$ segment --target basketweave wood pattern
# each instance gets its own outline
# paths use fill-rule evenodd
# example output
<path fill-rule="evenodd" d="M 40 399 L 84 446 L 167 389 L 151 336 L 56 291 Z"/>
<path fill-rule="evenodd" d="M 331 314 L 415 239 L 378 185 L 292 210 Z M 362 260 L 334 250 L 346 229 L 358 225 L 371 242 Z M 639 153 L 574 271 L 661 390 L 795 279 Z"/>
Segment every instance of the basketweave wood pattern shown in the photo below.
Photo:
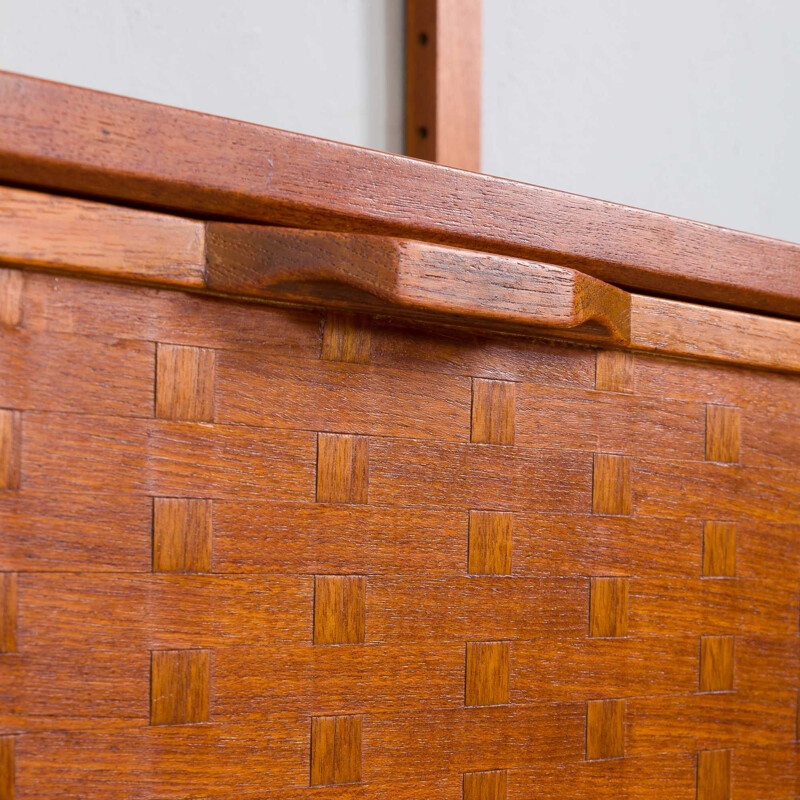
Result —
<path fill-rule="evenodd" d="M 2 269 L 0 356 L 0 798 L 566 798 L 795 798 L 800 784 L 797 724 L 800 659 L 800 471 L 800 383 L 795 376 L 536 340 L 508 340 L 433 329 L 407 329 L 364 317 L 277 308 L 150 288 Z"/>

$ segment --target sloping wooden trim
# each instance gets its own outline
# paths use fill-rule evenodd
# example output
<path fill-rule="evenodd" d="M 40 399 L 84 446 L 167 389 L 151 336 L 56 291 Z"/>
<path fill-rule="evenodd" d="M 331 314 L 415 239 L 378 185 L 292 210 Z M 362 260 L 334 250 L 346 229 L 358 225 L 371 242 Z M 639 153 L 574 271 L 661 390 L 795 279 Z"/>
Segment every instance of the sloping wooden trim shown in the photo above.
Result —
<path fill-rule="evenodd" d="M 571 267 L 616 285 L 663 295 L 800 317 L 800 245 L 784 242 L 542 188 L 239 122 L 5 73 L 0 75 L 0 181 L 224 220 L 398 236 Z"/>
<path fill-rule="evenodd" d="M 46 270 L 297 305 L 354 310 L 478 330 L 587 340 L 620 348 L 747 365 L 800 373 L 800 322 L 627 293 L 569 268 L 390 237 L 199 221 L 0 186 L 0 266 Z M 0 309 L 5 286 L 9 308 L 20 300 L 21 282 L 3 277 L 20 273 L 0 269 Z M 17 315 L 8 313 L 6 324 L 16 324 Z"/>

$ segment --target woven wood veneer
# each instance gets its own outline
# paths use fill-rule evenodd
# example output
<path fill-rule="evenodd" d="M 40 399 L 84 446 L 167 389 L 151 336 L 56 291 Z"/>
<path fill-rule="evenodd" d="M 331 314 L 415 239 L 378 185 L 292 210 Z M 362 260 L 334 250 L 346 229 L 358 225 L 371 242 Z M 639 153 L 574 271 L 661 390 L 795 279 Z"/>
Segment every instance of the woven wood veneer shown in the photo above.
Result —
<path fill-rule="evenodd" d="M 795 798 L 800 784 L 797 725 L 799 656 L 800 382 L 792 375 L 578 345 L 399 325 L 362 316 L 272 307 L 168 290 L 5 269 L 0 281 L 0 798 L 520 798 Z"/>

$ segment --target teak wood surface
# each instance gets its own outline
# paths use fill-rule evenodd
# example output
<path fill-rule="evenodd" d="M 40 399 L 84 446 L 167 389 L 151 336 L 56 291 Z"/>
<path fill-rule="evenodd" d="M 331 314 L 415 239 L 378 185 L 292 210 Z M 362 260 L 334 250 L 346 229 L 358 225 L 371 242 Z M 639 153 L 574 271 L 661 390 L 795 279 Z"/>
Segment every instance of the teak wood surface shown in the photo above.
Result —
<path fill-rule="evenodd" d="M 305 230 L 186 218 L 87 200 L 84 168 L 58 148 L 47 155 L 49 175 L 71 176 L 61 195 L 0 187 L 0 800 L 46 798 L 226 799 L 577 800 L 795 800 L 800 794 L 798 676 L 800 672 L 800 322 L 634 293 L 560 263 L 397 236 L 397 230 L 344 230 L 318 208 Z M 28 187 L 43 177 L 28 159 L 0 159 Z M 140 187 L 164 190 L 157 205 L 170 206 L 175 185 L 151 175 Z M 48 84 L 15 78 L 20 106 Z M 119 159 L 103 173 L 108 188 L 136 163 Z M 725 250 L 728 235 L 706 231 L 703 251 Z M 140 155 L 171 164 L 151 136 Z M 73 132 L 74 116 L 59 120 L 57 102 L 46 120 Z M 50 129 L 37 132 L 27 147 L 45 152 Z M 319 174 L 301 161 L 309 194 Z M 209 179 L 203 203 L 223 196 Z M 88 148 L 81 158 L 108 158 Z"/>
<path fill-rule="evenodd" d="M 481 145 L 481 98 L 482 0 L 407 0 L 405 5 L 406 25 L 405 60 L 406 107 L 405 151 L 407 155 L 474 172 L 480 171 Z"/>
<path fill-rule="evenodd" d="M 0 72 L 0 181 L 173 211 L 199 217 L 345 231 L 385 234 L 425 240 L 571 267 L 616 285 L 664 295 L 800 317 L 800 246 L 611 203 L 245 123 Z"/>
<path fill-rule="evenodd" d="M 800 324 L 792 321 L 629 293 L 568 268 L 392 237 L 198 221 L 0 186 L 0 263 L 101 277 L 282 302 L 372 312 L 483 331 L 491 328 L 519 334 L 544 332 L 570 338 L 610 343 L 622 348 L 800 372 Z M 0 271 L 0 280 L 10 282 L 0 300 L 0 318 L 15 324 L 19 310 L 19 274 Z M 608 355 L 617 364 L 630 364 L 623 355 Z M 614 388 L 613 367 L 608 361 L 610 382 L 606 388 Z M 336 346 L 350 346 L 342 339 Z"/>

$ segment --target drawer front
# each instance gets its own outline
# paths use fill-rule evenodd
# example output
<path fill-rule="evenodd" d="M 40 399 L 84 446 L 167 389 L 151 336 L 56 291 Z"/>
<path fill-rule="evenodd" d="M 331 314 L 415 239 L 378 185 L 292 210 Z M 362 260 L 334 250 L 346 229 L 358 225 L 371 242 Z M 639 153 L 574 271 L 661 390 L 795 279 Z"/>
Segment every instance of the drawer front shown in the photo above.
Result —
<path fill-rule="evenodd" d="M 800 386 L 793 375 L 563 341 L 495 335 L 348 313 L 284 308 L 152 288 L 8 269 L 1 272 L 0 383 L 0 761 L 19 798 L 285 798 L 794 797 L 796 776 L 799 630 Z"/>

